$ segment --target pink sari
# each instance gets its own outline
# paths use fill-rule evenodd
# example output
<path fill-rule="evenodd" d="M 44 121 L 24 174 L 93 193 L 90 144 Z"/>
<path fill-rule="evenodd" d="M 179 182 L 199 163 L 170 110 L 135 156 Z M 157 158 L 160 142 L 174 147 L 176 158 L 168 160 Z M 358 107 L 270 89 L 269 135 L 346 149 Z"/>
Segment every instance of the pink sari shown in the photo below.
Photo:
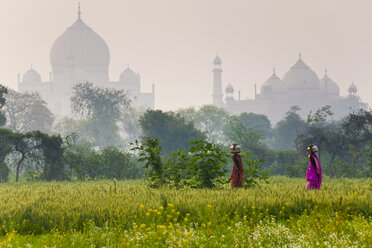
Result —
<path fill-rule="evenodd" d="M 322 171 L 321 166 L 317 157 L 316 154 L 312 154 L 313 157 L 317 162 L 319 166 L 319 175 L 317 174 L 316 165 L 314 164 L 310 161 L 309 162 L 308 168 L 306 174 L 307 184 L 306 186 L 307 190 L 316 189 L 320 189 L 321 184 L 322 180 Z"/>

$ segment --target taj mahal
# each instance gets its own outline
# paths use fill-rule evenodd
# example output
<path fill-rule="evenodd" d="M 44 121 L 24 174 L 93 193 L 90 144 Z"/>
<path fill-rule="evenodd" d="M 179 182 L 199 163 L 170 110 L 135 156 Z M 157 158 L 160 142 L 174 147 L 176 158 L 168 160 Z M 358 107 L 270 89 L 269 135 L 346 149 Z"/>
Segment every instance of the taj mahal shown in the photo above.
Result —
<path fill-rule="evenodd" d="M 38 92 L 47 104 L 49 108 L 58 118 L 71 115 L 70 98 L 72 95 L 73 86 L 78 83 L 90 82 L 96 86 L 123 90 L 128 93 L 132 106 L 154 109 L 154 84 L 152 87 L 152 92 L 147 93 L 141 92 L 140 84 L 141 80 L 140 75 L 132 70 L 129 66 L 122 72 L 118 81 L 109 81 L 109 74 L 110 52 L 105 41 L 86 24 L 82 20 L 79 6 L 77 20 L 64 32 L 54 41 L 50 53 L 50 58 L 52 70 L 49 74 L 49 81 L 42 81 L 40 74 L 31 67 L 23 76 L 22 81 L 18 73 L 18 90 L 21 92 Z"/>
<path fill-rule="evenodd" d="M 224 96 L 222 89 L 222 59 L 217 55 L 213 61 L 213 95 L 212 93 L 213 105 L 224 108 L 229 112 L 233 114 L 239 114 L 245 112 L 251 112 L 266 115 L 274 124 L 282 119 L 292 106 L 297 106 L 300 108 L 299 113 L 302 118 L 306 118 L 310 111 L 314 112 L 318 109 L 326 105 L 330 105 L 335 118 L 341 117 L 353 111 L 367 108 L 367 104 L 361 102 L 357 94 L 357 87 L 353 82 L 348 89 L 348 95 L 344 97 L 340 96 L 340 90 L 338 85 L 328 75 L 327 70 L 325 70 L 324 76 L 320 79 L 316 73 L 304 62 L 300 53 L 298 59 L 292 67 L 286 72 L 282 78 L 278 77 L 274 68 L 272 75 L 261 85 L 259 93 L 256 84 L 254 88 L 254 99 L 241 99 L 240 95 L 240 91 L 235 92 L 233 85 L 229 83 L 226 87 Z"/>

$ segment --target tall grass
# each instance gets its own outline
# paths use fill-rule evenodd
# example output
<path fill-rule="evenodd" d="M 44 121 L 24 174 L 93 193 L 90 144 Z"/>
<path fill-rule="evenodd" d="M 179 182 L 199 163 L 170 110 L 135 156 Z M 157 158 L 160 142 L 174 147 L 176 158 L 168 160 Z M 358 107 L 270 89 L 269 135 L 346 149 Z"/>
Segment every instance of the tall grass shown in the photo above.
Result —
<path fill-rule="evenodd" d="M 36 244 L 40 242 L 45 245 L 48 240 L 53 244 L 57 235 L 65 237 L 59 246 L 70 246 L 73 239 L 78 243 L 88 239 L 87 235 L 97 236 L 97 240 L 104 233 L 111 238 L 112 244 L 119 242 L 134 245 L 132 238 L 141 233 L 142 237 L 137 240 L 143 245 L 149 244 L 161 246 L 181 245 L 188 246 L 208 244 L 212 241 L 208 235 L 229 238 L 225 243 L 233 245 L 242 242 L 252 242 L 254 238 L 267 237 L 261 242 L 274 242 L 278 241 L 277 245 L 296 242 L 302 234 L 312 233 L 318 235 L 316 241 L 328 242 L 332 245 L 352 241 L 359 246 L 371 240 L 372 192 L 372 179 L 325 179 L 321 191 L 305 191 L 305 180 L 280 177 L 273 177 L 268 184 L 262 183 L 257 188 L 233 190 L 226 188 L 213 190 L 207 189 L 171 189 L 167 188 L 155 189 L 147 188 L 143 181 L 104 181 L 35 183 L 7 184 L 0 185 L 0 235 L 0 248 L 2 238 L 4 247 L 13 241 Z M 292 238 L 283 239 L 278 237 L 274 240 L 264 233 L 272 235 L 281 230 L 292 234 Z M 329 238 L 333 232 L 338 238 L 336 243 Z M 193 235 L 192 239 L 187 234 L 191 230 Z M 360 234 L 364 230 L 370 231 L 364 235 Z M 171 236 L 178 241 L 171 243 Z M 341 237 L 348 237 L 343 242 Z M 189 242 L 183 243 L 184 238 Z M 119 241 L 113 241 L 113 237 Z M 305 240 L 311 241 L 310 237 Z M 315 244 L 310 242 L 309 246 Z"/>

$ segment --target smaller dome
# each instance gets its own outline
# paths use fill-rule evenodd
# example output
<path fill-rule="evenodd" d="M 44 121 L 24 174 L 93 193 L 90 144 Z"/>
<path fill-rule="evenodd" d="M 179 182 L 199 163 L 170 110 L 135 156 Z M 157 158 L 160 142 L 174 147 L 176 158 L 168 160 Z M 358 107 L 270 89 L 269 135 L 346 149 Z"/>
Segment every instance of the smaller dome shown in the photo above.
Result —
<path fill-rule="evenodd" d="M 128 65 L 127 69 L 126 69 L 121 73 L 120 77 L 120 81 L 123 82 L 127 82 L 138 81 L 138 76 L 133 70 L 129 68 L 129 67 Z"/>
<path fill-rule="evenodd" d="M 213 64 L 218 65 L 222 64 L 222 60 L 221 59 L 218 55 L 214 58 L 213 63 Z"/>
<path fill-rule="evenodd" d="M 225 91 L 227 93 L 233 93 L 234 91 L 234 89 L 232 85 L 230 84 L 232 83 L 229 83 L 226 88 Z"/>
<path fill-rule="evenodd" d="M 349 94 L 351 94 L 355 95 L 357 92 L 357 88 L 355 84 L 353 83 L 349 86 L 348 90 Z"/>
<path fill-rule="evenodd" d="M 324 77 L 320 80 L 321 86 L 321 90 L 322 90 L 329 94 L 333 94 L 338 96 L 339 94 L 339 86 L 327 75 L 327 71 L 325 71 L 325 73 Z"/>
<path fill-rule="evenodd" d="M 268 92 L 281 92 L 285 90 L 286 89 L 282 81 L 276 74 L 274 69 L 271 77 L 265 81 L 261 87 L 261 90 L 263 93 Z"/>
<path fill-rule="evenodd" d="M 23 82 L 26 83 L 40 83 L 41 81 L 41 77 L 39 73 L 32 68 L 32 65 L 30 69 L 30 70 L 27 71 L 23 76 Z"/>

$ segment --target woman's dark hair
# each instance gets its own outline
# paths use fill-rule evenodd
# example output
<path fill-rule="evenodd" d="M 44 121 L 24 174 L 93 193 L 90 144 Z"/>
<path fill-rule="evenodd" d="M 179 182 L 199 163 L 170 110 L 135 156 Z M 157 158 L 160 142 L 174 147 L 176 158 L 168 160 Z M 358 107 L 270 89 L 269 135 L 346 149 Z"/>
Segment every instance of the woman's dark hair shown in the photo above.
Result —
<path fill-rule="evenodd" d="M 310 155 L 309 159 L 314 167 L 315 168 L 316 168 L 316 164 L 315 160 L 313 156 L 312 148 L 314 145 L 315 144 L 311 144 L 307 146 L 309 147 L 308 148 L 310 151 L 309 157 Z"/>

